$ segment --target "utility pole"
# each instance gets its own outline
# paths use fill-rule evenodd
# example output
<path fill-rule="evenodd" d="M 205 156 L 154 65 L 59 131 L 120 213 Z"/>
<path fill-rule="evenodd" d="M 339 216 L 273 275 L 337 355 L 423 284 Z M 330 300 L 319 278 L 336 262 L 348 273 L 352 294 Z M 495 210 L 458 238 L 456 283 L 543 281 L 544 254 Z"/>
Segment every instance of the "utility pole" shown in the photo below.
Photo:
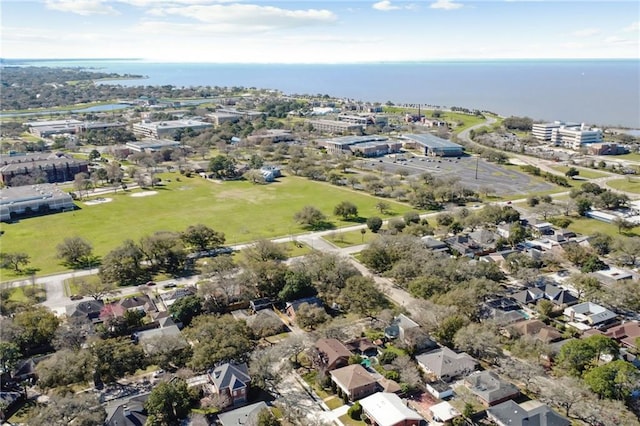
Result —
<path fill-rule="evenodd" d="M 479 156 L 477 156 L 476 159 L 475 177 L 475 180 L 479 179 L 478 178 L 478 168 L 479 160 Z"/>

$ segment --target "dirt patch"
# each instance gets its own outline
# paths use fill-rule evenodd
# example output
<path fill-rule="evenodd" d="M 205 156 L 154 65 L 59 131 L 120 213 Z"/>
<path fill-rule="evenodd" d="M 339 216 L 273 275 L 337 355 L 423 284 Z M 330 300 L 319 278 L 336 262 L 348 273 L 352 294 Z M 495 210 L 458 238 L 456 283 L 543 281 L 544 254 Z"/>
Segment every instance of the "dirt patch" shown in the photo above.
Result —
<path fill-rule="evenodd" d="M 111 202 L 112 200 L 112 198 L 96 198 L 96 199 L 85 201 L 84 204 L 89 206 L 94 205 L 96 205 Z"/>
<path fill-rule="evenodd" d="M 129 196 L 133 197 L 141 197 L 152 196 L 158 194 L 158 192 L 156 191 L 142 191 L 144 192 L 139 192 L 133 193 Z"/>

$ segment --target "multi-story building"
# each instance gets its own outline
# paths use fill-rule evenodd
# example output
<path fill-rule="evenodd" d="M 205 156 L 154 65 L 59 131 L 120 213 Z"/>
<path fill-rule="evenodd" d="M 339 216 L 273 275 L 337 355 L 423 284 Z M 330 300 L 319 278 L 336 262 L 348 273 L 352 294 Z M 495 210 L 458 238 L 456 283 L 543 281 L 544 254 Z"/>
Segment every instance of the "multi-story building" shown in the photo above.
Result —
<path fill-rule="evenodd" d="M 5 188 L 0 190 L 0 221 L 9 221 L 22 215 L 37 214 L 41 214 L 51 212 L 69 211 L 75 209 L 72 197 L 55 186 L 50 184 L 41 184 L 37 185 L 28 185 L 11 188 Z"/>
<path fill-rule="evenodd" d="M 308 120 L 307 123 L 311 124 L 313 128 L 317 131 L 331 133 L 362 133 L 365 126 L 364 124 L 358 124 L 341 121 L 331 120 L 318 119 L 316 120 Z"/>
<path fill-rule="evenodd" d="M 362 126 L 373 125 L 384 126 L 388 124 L 388 117 L 383 115 L 361 114 L 352 115 L 350 114 L 341 114 L 337 116 L 338 121 L 341 121 L 350 123 L 364 125 Z"/>
<path fill-rule="evenodd" d="M 122 128 L 126 126 L 126 123 L 116 122 L 111 123 L 103 122 L 88 122 L 72 119 L 66 120 L 39 121 L 23 123 L 29 128 L 29 132 L 38 137 L 45 138 L 55 135 L 66 134 L 76 134 L 92 130 L 106 130 L 110 128 Z"/>
<path fill-rule="evenodd" d="M 151 122 L 146 120 L 139 123 L 133 124 L 133 132 L 137 135 L 151 139 L 171 139 L 181 130 L 191 129 L 197 131 L 213 127 L 212 123 L 194 120 L 178 120 Z"/>
<path fill-rule="evenodd" d="M 6 185 L 12 185 L 12 180 L 19 176 L 24 176 L 32 178 L 35 180 L 50 183 L 72 181 L 77 173 L 88 172 L 88 162 L 57 154 L 45 153 L 43 154 L 9 155 L 0 155 L 0 182 Z"/>
<path fill-rule="evenodd" d="M 324 147 L 331 154 L 354 154 L 366 157 L 374 157 L 388 154 L 398 152 L 402 146 L 401 142 L 391 141 L 386 137 L 376 136 L 346 136 L 319 141 L 319 145 Z"/>
<path fill-rule="evenodd" d="M 579 126 L 561 126 L 558 128 L 552 130 L 552 137 L 551 141 L 554 145 L 577 150 L 586 145 L 602 142 L 602 130 L 595 128 L 589 129 L 584 123 Z"/>
<path fill-rule="evenodd" d="M 552 133 L 554 129 L 560 128 L 560 126 L 566 124 L 559 121 L 549 123 L 534 123 L 532 126 L 532 135 L 536 138 L 541 141 L 551 141 L 552 137 Z"/>

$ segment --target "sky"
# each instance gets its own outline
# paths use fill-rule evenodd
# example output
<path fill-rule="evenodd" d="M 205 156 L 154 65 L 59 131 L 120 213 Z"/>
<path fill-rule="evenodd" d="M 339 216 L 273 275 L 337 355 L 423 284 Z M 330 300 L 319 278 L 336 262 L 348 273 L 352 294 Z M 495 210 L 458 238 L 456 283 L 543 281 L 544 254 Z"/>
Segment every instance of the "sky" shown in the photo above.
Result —
<path fill-rule="evenodd" d="M 0 0 L 0 58 L 137 58 L 157 62 L 284 63 L 334 63 L 539 58 L 640 58 L 640 2 L 634 0 L 614 1 L 610 0 L 534 1 L 509 0 L 497 1 L 469 0 L 358 0 L 293 1 L 241 0 Z"/>

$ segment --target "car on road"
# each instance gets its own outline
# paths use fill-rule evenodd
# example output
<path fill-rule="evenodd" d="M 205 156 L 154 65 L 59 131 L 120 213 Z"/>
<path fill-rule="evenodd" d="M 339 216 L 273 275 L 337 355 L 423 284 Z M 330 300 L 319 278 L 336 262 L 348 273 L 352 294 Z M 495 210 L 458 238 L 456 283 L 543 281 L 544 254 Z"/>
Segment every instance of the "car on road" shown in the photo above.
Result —
<path fill-rule="evenodd" d="M 177 287 L 177 284 L 173 282 L 169 283 L 166 284 L 162 287 L 166 289 L 173 288 Z"/>
<path fill-rule="evenodd" d="M 152 281 L 148 281 L 146 284 L 146 286 L 155 286 L 156 284 L 156 282 Z"/>

